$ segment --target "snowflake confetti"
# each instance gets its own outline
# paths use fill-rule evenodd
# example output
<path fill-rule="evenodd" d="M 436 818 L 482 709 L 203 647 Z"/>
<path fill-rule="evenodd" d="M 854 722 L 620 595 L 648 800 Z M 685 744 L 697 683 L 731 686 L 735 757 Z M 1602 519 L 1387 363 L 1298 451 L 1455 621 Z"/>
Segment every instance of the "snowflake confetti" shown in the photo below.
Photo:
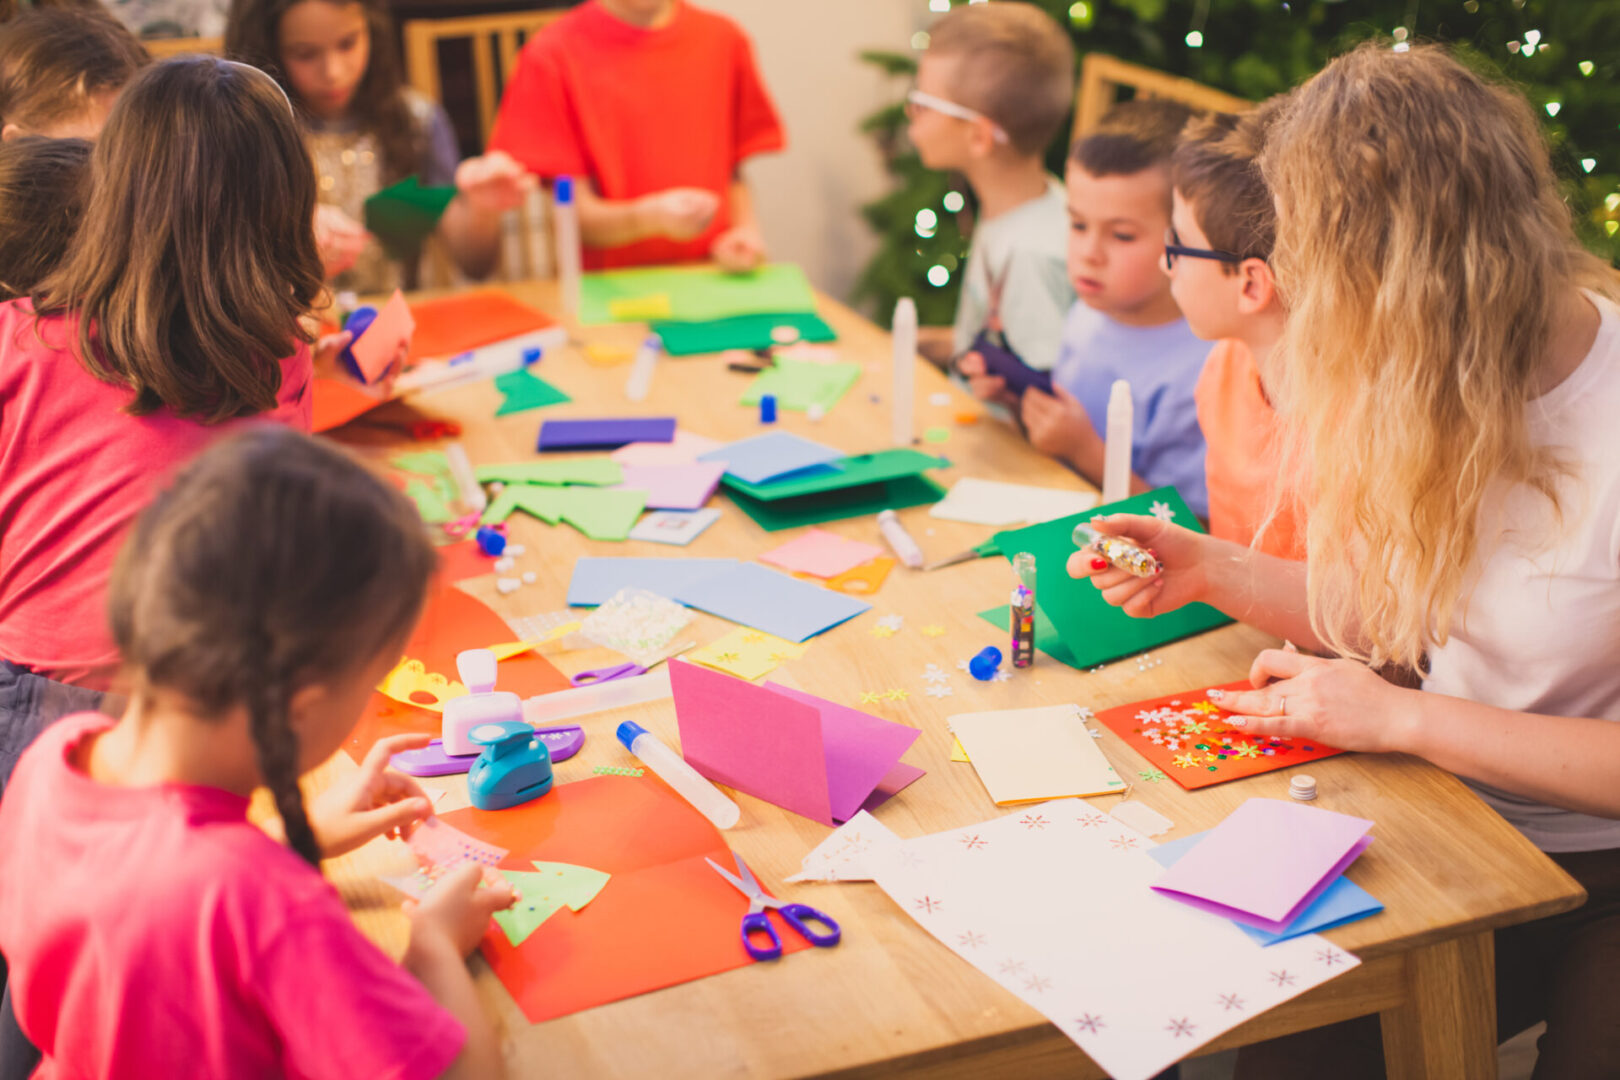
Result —
<path fill-rule="evenodd" d="M 877 620 L 877 624 L 888 628 L 894 631 L 902 629 L 904 621 L 904 616 L 897 614 L 890 614 L 882 617 Z"/>
<path fill-rule="evenodd" d="M 1166 522 L 1171 522 L 1174 518 L 1174 511 L 1168 504 L 1162 501 L 1156 501 L 1151 504 L 1150 509 L 1151 515 L 1160 520 Z"/>
<path fill-rule="evenodd" d="M 1011 679 L 1012 675 L 1011 671 L 1002 667 L 992 675 L 991 681 L 998 683 L 1007 681 Z"/>
<path fill-rule="evenodd" d="M 921 629 L 922 634 L 931 638 L 935 638 L 943 636 L 946 632 L 946 628 L 938 625 L 928 625 Z"/>
<path fill-rule="evenodd" d="M 949 673 L 945 671 L 935 664 L 929 664 L 924 670 L 921 676 L 924 682 L 933 683 L 944 683 L 950 678 Z"/>
<path fill-rule="evenodd" d="M 941 698 L 949 696 L 953 696 L 954 691 L 951 686 L 943 684 L 935 684 L 927 687 L 924 691 L 927 697 L 936 698 Z"/>
<path fill-rule="evenodd" d="M 888 691 L 885 696 L 889 701 L 904 701 L 909 697 L 910 692 L 901 688 L 895 688 Z"/>
<path fill-rule="evenodd" d="M 895 633 L 894 629 L 885 625 L 880 624 L 872 626 L 869 631 L 870 635 L 876 638 L 885 639 L 893 637 Z"/>
<path fill-rule="evenodd" d="M 1156 768 L 1142 771 L 1139 771 L 1138 775 L 1141 780 L 1151 783 L 1157 783 L 1166 778 L 1165 774 Z"/>
<path fill-rule="evenodd" d="M 1100 730 L 1088 727 L 1087 732 L 1093 739 L 1101 739 L 1103 736 Z"/>

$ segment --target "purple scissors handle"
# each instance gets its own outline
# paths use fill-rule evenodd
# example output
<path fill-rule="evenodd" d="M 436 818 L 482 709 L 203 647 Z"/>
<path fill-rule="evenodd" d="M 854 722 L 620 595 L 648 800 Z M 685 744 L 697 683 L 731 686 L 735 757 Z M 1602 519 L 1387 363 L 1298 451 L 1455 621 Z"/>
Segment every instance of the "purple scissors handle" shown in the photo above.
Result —
<path fill-rule="evenodd" d="M 777 908 L 787 924 L 813 946 L 825 948 L 838 944 L 841 939 L 841 928 L 834 920 L 813 907 L 797 903 L 784 904 L 766 895 L 740 856 L 732 853 L 742 877 L 734 875 L 709 858 L 706 862 L 746 896 L 750 898 L 750 906 L 741 923 L 741 940 L 747 954 L 755 960 L 778 959 L 783 953 L 780 935 L 770 920 L 766 909 Z M 767 946 L 756 944 L 755 935 L 762 935 L 771 943 Z M 809 922 L 820 923 L 825 932 L 815 932 Z"/>
<path fill-rule="evenodd" d="M 592 685 L 597 683 L 638 676 L 647 672 L 648 668 L 630 661 L 618 665 L 579 672 L 570 678 L 571 686 L 576 687 Z"/>
<path fill-rule="evenodd" d="M 743 917 L 741 925 L 741 937 L 742 943 L 749 956 L 755 960 L 766 960 L 780 958 L 783 951 L 780 936 L 766 913 L 751 911 Z M 756 945 L 753 935 L 762 933 L 771 943 L 767 946 Z"/>

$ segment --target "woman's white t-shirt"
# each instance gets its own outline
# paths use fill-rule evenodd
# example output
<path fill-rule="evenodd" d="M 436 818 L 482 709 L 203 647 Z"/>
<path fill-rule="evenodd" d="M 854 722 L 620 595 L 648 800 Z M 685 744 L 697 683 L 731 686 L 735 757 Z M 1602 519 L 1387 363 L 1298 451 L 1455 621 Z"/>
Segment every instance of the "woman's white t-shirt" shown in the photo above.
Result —
<path fill-rule="evenodd" d="M 1591 295 L 1602 319 L 1594 345 L 1581 365 L 1559 385 L 1527 406 L 1530 440 L 1558 452 L 1570 471 L 1559 484 L 1563 521 L 1559 522 L 1547 498 L 1523 488 L 1507 493 L 1484 517 L 1492 523 L 1482 538 L 1482 559 L 1471 578 L 1466 610 L 1446 644 L 1429 652 L 1431 672 L 1424 689 L 1527 713 L 1620 721 L 1620 307 Z M 1482 797 L 1544 851 L 1561 852 L 1620 848 L 1620 821 L 1559 809 L 1473 782 Z"/>

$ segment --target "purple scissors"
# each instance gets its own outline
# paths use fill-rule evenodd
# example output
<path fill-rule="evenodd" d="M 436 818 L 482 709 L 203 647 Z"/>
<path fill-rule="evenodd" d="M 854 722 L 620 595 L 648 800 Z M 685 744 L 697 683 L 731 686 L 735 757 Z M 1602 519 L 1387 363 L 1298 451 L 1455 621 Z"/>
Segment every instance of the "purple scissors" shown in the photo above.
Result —
<path fill-rule="evenodd" d="M 752 901 L 741 922 L 742 942 L 749 956 L 756 960 L 777 959 L 783 952 L 780 936 L 766 913 L 767 908 L 776 908 L 786 923 L 814 946 L 826 948 L 838 944 L 841 939 L 841 930 L 838 924 L 825 914 L 807 905 L 796 903 L 784 904 L 766 894 L 739 855 L 733 853 L 741 877 L 734 875 L 709 858 L 705 860 L 712 868 Z M 764 934 L 771 941 L 769 946 L 755 945 L 750 935 Z M 815 933 L 806 920 L 817 922 L 826 928 L 826 933 Z"/>
<path fill-rule="evenodd" d="M 570 684 L 574 687 L 593 685 L 597 683 L 611 681 L 647 674 L 648 668 L 631 661 L 627 661 L 618 665 L 582 671 L 570 677 Z"/>

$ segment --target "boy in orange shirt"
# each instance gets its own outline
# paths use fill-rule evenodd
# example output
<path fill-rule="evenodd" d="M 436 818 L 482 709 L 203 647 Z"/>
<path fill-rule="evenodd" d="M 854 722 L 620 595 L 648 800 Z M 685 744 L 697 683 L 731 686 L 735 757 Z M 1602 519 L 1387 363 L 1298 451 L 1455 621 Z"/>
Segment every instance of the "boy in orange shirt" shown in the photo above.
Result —
<path fill-rule="evenodd" d="M 1194 389 L 1197 417 L 1207 443 L 1206 467 L 1210 533 L 1284 558 L 1303 559 L 1304 530 L 1292 489 L 1277 490 L 1283 453 L 1277 443 L 1279 426 L 1263 377 L 1284 327 L 1285 315 L 1268 262 L 1276 230 L 1272 198 L 1255 161 L 1276 108 L 1264 107 L 1246 116 L 1219 114 L 1193 121 L 1185 131 L 1172 161 L 1173 205 L 1165 261 L 1172 294 L 1196 336 L 1216 340 Z"/>
<path fill-rule="evenodd" d="M 765 260 L 765 251 L 748 187 L 738 171 L 745 158 L 783 148 L 784 135 L 774 107 L 757 70 L 748 36 L 729 19 L 679 0 L 588 0 L 547 26 L 526 45 L 502 101 L 488 149 L 504 151 L 544 179 L 573 176 L 586 270 L 712 258 L 730 270 L 748 270 Z"/>

